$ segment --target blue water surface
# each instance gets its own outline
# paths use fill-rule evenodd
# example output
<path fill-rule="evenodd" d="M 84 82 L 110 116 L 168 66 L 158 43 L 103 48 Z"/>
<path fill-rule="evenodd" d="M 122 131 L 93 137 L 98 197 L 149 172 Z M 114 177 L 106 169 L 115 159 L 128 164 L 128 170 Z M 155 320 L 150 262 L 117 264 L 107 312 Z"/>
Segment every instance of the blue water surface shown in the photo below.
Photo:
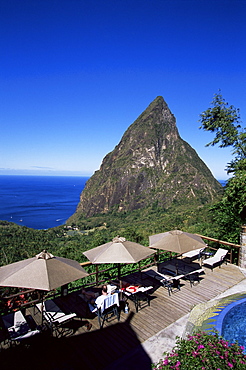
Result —
<path fill-rule="evenodd" d="M 224 338 L 232 343 L 234 343 L 238 342 L 239 345 L 244 346 L 245 349 L 246 347 L 246 301 L 244 298 L 244 301 L 232 307 L 226 314 L 223 320 L 223 322 L 221 334 Z"/>
<path fill-rule="evenodd" d="M 43 176 L 9 176 L 5 175 L 0 177 L 0 220 L 6 220 L 24 226 L 36 229 L 45 229 L 50 228 L 64 224 L 65 222 L 75 211 L 80 199 L 80 195 L 89 177 Z"/>
<path fill-rule="evenodd" d="M 244 353 L 246 353 L 246 298 L 242 298 L 227 305 L 219 314 L 216 318 L 215 328 L 218 332 L 223 338 L 231 343 L 238 343 L 239 345 L 244 347 Z"/>

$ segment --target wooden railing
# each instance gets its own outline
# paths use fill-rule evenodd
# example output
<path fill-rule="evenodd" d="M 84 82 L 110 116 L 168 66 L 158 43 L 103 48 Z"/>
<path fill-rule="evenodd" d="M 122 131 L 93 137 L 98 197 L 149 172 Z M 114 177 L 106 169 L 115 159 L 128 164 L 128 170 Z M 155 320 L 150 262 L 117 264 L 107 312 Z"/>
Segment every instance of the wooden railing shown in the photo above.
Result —
<path fill-rule="evenodd" d="M 230 242 L 221 241 L 221 240 L 209 237 L 204 236 L 199 234 L 195 234 L 198 236 L 202 238 L 203 239 L 223 245 L 227 246 L 232 247 L 239 250 L 240 246 L 241 247 L 239 244 L 235 244 Z M 229 262 L 232 263 L 233 263 L 233 257 L 232 250 L 231 248 L 228 252 L 229 258 Z M 239 265 L 239 254 L 237 250 L 236 260 L 236 264 Z M 216 250 L 218 249 L 211 246 L 209 246 L 209 249 Z"/>
<path fill-rule="evenodd" d="M 239 244 L 235 244 L 230 242 L 221 241 L 221 240 L 209 237 L 204 236 L 199 234 L 194 234 L 202 238 L 203 239 L 210 241 L 216 242 L 216 243 L 229 246 L 233 247 L 240 248 L 240 245 Z"/>
<path fill-rule="evenodd" d="M 100 265 L 94 265 L 95 266 L 95 272 L 89 273 L 89 277 L 93 277 L 94 275 L 95 279 L 92 282 L 87 284 L 88 286 L 93 285 L 98 285 L 105 282 L 107 280 L 113 280 L 117 278 L 119 276 L 123 276 L 125 275 L 121 273 L 122 267 L 126 266 L 128 264 L 118 264 L 118 266 L 117 267 L 113 266 L 114 267 L 110 266 L 109 268 L 100 269 Z M 133 264 L 133 266 L 130 271 L 127 271 L 127 274 L 136 272 L 147 268 L 156 264 L 156 258 L 154 258 L 153 262 L 149 263 L 144 263 L 143 265 L 144 260 L 141 261 L 136 264 Z M 93 265 L 91 262 L 84 262 L 79 264 L 83 267 Z M 116 270 L 117 268 L 117 273 L 112 275 L 111 272 Z M 105 276 L 102 278 L 100 278 L 100 274 L 102 274 Z M 107 278 L 104 277 L 107 276 Z M 166 252 L 162 253 L 163 254 Z"/>
<path fill-rule="evenodd" d="M 88 281 L 83 286 L 96 286 L 117 278 L 120 276 L 122 277 L 127 274 L 137 272 L 137 271 L 141 272 L 142 270 L 154 265 L 160 260 L 168 259 L 173 257 L 171 253 L 169 252 L 158 250 L 151 259 L 151 262 L 145 263 L 148 261 L 143 260 L 136 264 L 132 264 L 132 269 L 125 274 L 121 274 L 121 270 L 127 264 L 120 264 L 116 267 L 111 265 L 107 268 L 100 269 L 100 265 L 95 265 L 95 271 L 88 274 L 88 278 L 84 278 Z M 1 298 L 1 301 L 6 303 L 11 302 L 17 301 L 19 296 L 24 295 L 23 302 L 19 301 L 17 308 L 24 308 L 33 305 L 39 301 L 40 301 L 41 294 L 37 291 L 32 289 L 28 290 L 19 291 L 18 293 L 6 296 Z M 232 263 L 233 256 L 232 251 L 232 247 L 239 251 L 240 245 L 228 242 L 223 241 L 213 238 L 207 237 L 202 235 L 196 234 L 205 240 L 221 245 L 225 245 L 230 248 L 228 252 L 229 258 L 229 262 Z M 70 293 L 81 288 L 82 286 L 75 286 L 71 285 L 70 287 L 66 286 L 66 289 L 60 289 L 47 293 L 46 298 L 53 298 L 60 295 L 65 294 L 62 292 Z M 80 263 L 81 266 L 84 267 L 94 265 L 89 261 Z M 219 249 L 209 245 L 208 248 L 214 250 Z M 238 254 L 236 257 L 237 266 L 238 264 Z M 33 299 L 34 292 L 36 292 L 35 298 Z M 10 310 L 12 309 L 10 306 Z"/>

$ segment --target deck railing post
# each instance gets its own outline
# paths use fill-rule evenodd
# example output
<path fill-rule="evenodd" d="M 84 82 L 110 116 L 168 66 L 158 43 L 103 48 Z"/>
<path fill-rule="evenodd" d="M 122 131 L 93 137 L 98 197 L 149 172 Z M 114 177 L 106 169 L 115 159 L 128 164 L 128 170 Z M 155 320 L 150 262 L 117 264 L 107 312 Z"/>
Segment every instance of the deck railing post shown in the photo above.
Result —
<path fill-rule="evenodd" d="M 98 285 L 99 279 L 99 269 L 97 264 L 96 266 L 96 285 Z"/>
<path fill-rule="evenodd" d="M 239 266 L 242 268 L 246 268 L 246 225 L 243 225 L 242 228 L 240 238 L 240 244 L 239 261 Z"/>

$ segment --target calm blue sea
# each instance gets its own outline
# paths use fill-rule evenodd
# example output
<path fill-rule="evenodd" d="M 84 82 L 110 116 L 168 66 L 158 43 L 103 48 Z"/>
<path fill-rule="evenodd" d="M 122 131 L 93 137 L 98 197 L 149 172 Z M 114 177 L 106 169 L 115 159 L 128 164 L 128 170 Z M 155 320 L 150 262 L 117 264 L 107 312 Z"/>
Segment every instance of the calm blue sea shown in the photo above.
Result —
<path fill-rule="evenodd" d="M 85 184 L 89 177 L 30 176 L 9 176 L 5 175 L 0 177 L 0 220 L 6 220 L 21 225 L 36 229 L 45 229 L 50 228 L 64 224 L 67 219 L 74 213 L 79 202 L 80 194 L 84 188 Z"/>
<path fill-rule="evenodd" d="M 85 184 L 89 177 L 30 176 L 9 176 L 5 175 L 0 177 L 0 220 L 6 220 L 21 225 L 36 229 L 45 229 L 50 228 L 64 224 L 67 219 L 74 213 L 79 202 L 81 192 L 84 188 Z M 218 180 L 224 186 L 226 181 Z"/>

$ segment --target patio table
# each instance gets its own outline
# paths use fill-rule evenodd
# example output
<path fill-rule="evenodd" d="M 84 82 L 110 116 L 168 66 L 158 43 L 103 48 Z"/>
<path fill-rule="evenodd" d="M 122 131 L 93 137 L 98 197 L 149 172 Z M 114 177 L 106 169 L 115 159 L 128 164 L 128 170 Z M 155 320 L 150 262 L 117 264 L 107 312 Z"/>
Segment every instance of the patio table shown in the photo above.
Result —
<path fill-rule="evenodd" d="M 130 286 L 125 289 L 120 289 L 121 293 L 122 292 L 126 299 L 126 301 L 129 299 L 133 301 L 135 305 L 136 313 L 141 307 L 141 302 L 143 301 L 147 301 L 148 305 L 150 305 L 150 300 L 149 293 L 148 293 L 153 287 L 154 286 L 142 287 Z"/>

